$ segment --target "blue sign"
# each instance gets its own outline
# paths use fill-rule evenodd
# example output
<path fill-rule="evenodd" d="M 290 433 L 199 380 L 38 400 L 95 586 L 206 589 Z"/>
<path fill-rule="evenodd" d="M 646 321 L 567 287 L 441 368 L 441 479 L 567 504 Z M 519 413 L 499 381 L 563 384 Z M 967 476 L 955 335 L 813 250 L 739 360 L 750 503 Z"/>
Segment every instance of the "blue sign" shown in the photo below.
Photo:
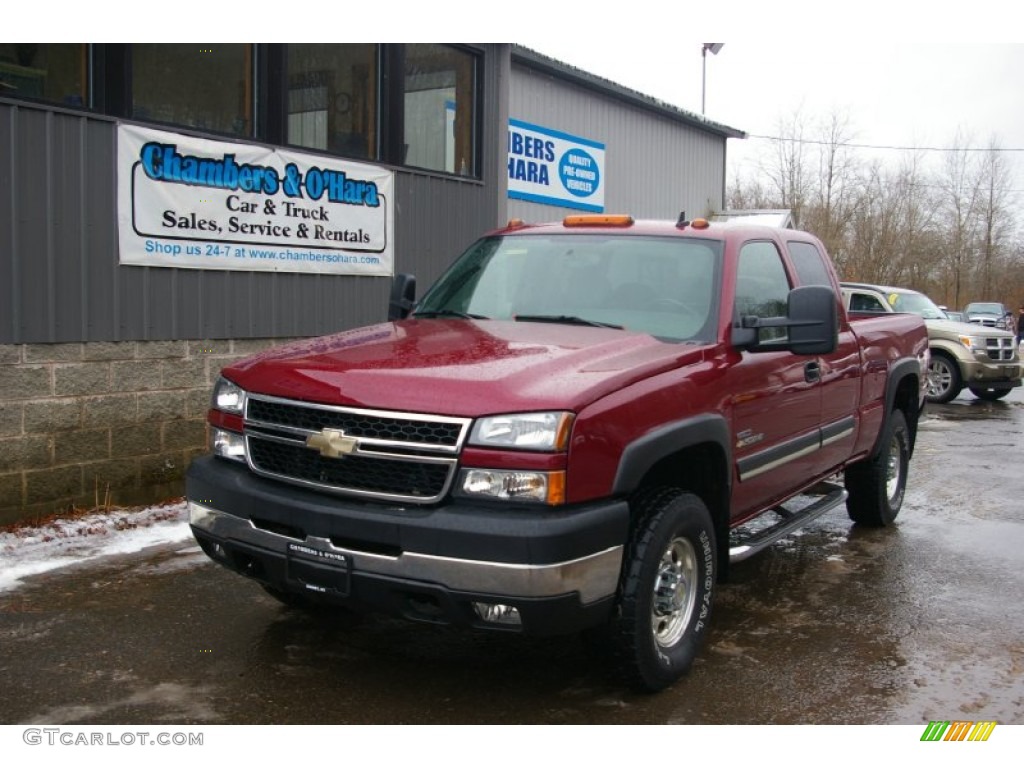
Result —
<path fill-rule="evenodd" d="M 510 198 L 596 212 L 604 212 L 604 180 L 605 144 L 510 118 L 508 133 L 508 194 Z"/>

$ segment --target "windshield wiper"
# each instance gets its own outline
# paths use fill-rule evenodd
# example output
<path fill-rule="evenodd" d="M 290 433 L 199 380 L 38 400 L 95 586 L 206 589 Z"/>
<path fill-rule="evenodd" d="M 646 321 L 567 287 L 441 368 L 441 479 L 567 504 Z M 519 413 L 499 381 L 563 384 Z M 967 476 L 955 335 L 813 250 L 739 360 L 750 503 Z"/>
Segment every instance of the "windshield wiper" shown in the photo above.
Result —
<path fill-rule="evenodd" d="M 445 309 L 437 310 L 419 311 L 413 313 L 413 317 L 453 317 L 465 319 L 490 319 L 489 317 L 482 315 L 463 312 L 455 310 Z"/>
<path fill-rule="evenodd" d="M 516 315 L 514 319 L 517 321 L 536 322 L 545 322 L 569 324 L 618 329 L 622 330 L 625 326 L 586 319 L 578 316 L 560 315 Z"/>

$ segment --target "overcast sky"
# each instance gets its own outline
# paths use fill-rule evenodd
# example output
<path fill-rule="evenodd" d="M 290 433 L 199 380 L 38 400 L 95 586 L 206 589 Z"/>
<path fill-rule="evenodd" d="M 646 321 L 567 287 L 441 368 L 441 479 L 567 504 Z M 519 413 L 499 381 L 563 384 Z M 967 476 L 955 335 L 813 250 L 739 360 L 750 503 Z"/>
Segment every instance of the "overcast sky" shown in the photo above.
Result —
<path fill-rule="evenodd" d="M 835 115 L 846 118 L 853 143 L 876 146 L 946 148 L 953 144 L 959 132 L 965 146 L 984 147 L 995 139 L 1015 172 L 1014 189 L 1024 191 L 1024 44 L 984 44 L 911 42 L 899 44 L 861 40 L 799 43 L 751 38 L 730 41 L 727 35 L 719 53 L 702 59 L 702 43 L 686 39 L 673 46 L 651 45 L 634 56 L 614 54 L 581 41 L 538 38 L 522 45 L 700 115 L 702 102 L 702 64 L 706 66 L 703 113 L 710 120 L 742 130 L 752 138 L 729 141 L 730 167 L 749 165 L 770 142 L 755 137 L 780 135 L 780 124 L 798 113 L 807 120 L 804 138 L 817 138 L 815 125 Z M 862 157 L 898 161 L 902 150 L 857 150 Z M 942 153 L 930 152 L 925 156 L 938 160 Z"/>

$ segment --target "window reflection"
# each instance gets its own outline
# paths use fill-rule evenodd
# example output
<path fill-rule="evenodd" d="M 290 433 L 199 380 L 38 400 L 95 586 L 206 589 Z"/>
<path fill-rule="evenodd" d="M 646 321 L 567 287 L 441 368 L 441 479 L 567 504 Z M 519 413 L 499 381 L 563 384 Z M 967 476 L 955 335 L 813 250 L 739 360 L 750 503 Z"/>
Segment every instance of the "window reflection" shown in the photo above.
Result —
<path fill-rule="evenodd" d="M 132 44 L 131 116 L 138 119 L 189 126 L 204 130 L 241 136 L 252 136 L 253 95 L 252 78 L 252 46 L 245 44 Z"/>
<path fill-rule="evenodd" d="M 378 46 L 374 44 L 294 44 L 287 47 L 287 143 L 356 158 L 377 159 L 377 122 Z"/>
<path fill-rule="evenodd" d="M 309 149 L 316 152 L 479 179 L 479 88 L 483 54 L 449 44 L 248 44 L 244 43 L 82 44 L 0 43 L 0 96 L 91 109 L 144 122 Z"/>
<path fill-rule="evenodd" d="M 90 105 L 87 90 L 88 49 L 86 44 L 4 43 L 0 43 L 0 96 L 37 99 L 72 107 L 86 107 Z"/>
<path fill-rule="evenodd" d="M 464 175 L 476 175 L 473 146 L 474 126 L 475 56 L 439 44 L 411 44 L 406 47 L 405 62 L 404 97 L 405 165 Z"/>

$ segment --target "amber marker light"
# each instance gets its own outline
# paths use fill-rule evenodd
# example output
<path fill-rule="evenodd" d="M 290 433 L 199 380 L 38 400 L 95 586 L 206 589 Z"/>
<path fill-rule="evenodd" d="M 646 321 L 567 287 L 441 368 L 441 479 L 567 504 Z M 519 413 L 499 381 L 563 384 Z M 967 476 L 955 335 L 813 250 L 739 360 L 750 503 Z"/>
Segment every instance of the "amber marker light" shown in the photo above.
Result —
<path fill-rule="evenodd" d="M 568 450 L 569 438 L 574 419 L 574 414 L 565 411 L 562 415 L 556 431 L 556 435 L 554 449 L 558 451 L 563 451 Z"/>
<path fill-rule="evenodd" d="M 633 216 L 627 215 L 574 215 L 565 217 L 563 221 L 563 226 L 568 227 L 589 227 L 600 226 L 623 227 L 631 226 L 634 222 Z"/>
<path fill-rule="evenodd" d="M 548 483 L 547 504 L 554 506 L 563 505 L 566 501 L 566 494 L 565 471 L 556 471 L 548 474 Z"/>
<path fill-rule="evenodd" d="M 705 229 L 709 228 L 709 221 L 703 218 L 695 218 L 691 223 L 691 227 L 694 229 Z"/>

